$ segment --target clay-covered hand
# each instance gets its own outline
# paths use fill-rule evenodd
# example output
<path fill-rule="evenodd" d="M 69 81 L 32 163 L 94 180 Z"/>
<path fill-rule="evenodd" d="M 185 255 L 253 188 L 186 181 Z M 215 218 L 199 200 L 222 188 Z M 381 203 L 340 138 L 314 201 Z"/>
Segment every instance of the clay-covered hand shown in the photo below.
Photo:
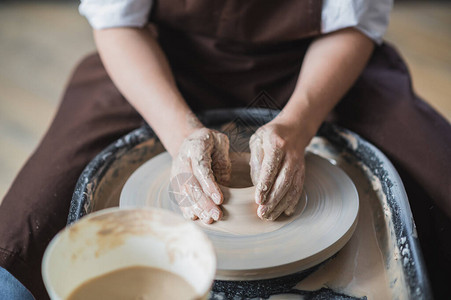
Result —
<path fill-rule="evenodd" d="M 257 214 L 261 219 L 270 220 L 274 220 L 284 213 L 287 215 L 292 215 L 300 198 L 303 186 L 305 173 L 305 166 L 304 153 L 307 142 L 296 129 L 279 122 L 272 121 L 258 129 L 251 137 L 250 141 L 251 159 L 250 157 L 251 177 L 253 182 L 256 187 L 255 200 L 258 205 Z"/>
<path fill-rule="evenodd" d="M 227 136 L 219 132 L 206 128 L 200 128 L 195 131 L 184 140 L 177 155 L 173 160 L 171 172 L 171 184 L 173 199 L 177 202 L 186 218 L 195 219 L 200 218 L 202 222 L 208 224 L 219 220 L 222 216 L 222 212 L 219 206 L 223 200 L 223 196 L 218 184 L 227 184 L 230 179 L 231 165 L 229 154 L 229 141 Z"/>

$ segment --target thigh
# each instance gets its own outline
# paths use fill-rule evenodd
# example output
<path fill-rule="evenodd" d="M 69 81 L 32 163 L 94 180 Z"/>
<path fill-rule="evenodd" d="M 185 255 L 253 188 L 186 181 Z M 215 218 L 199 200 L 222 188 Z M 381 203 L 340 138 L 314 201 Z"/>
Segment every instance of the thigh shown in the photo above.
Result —
<path fill-rule="evenodd" d="M 17 176 L 0 207 L 0 263 L 22 282 L 39 299 L 48 297 L 45 292 L 40 273 L 41 259 L 46 246 L 55 234 L 65 226 L 72 194 L 77 180 L 83 169 L 92 158 L 104 148 L 121 136 L 142 125 L 143 120 L 121 95 L 110 80 L 97 55 L 92 55 L 83 60 L 73 74 L 53 122 L 39 145 Z"/>

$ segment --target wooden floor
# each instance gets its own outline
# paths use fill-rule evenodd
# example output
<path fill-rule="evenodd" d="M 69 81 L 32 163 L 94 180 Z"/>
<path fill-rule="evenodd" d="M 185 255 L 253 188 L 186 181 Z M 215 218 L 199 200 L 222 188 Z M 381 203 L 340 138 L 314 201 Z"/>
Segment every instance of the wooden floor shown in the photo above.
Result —
<path fill-rule="evenodd" d="M 0 200 L 4 196 L 15 175 L 36 146 L 49 125 L 63 91 L 64 87 L 73 67 L 84 55 L 94 50 L 90 28 L 85 19 L 78 15 L 77 6 L 78 1 L 57 3 L 0 3 Z M 415 90 L 443 114 L 447 119 L 451 121 L 451 3 L 425 1 L 423 2 L 403 2 L 396 4 L 386 38 L 397 46 L 407 61 L 413 76 Z"/>

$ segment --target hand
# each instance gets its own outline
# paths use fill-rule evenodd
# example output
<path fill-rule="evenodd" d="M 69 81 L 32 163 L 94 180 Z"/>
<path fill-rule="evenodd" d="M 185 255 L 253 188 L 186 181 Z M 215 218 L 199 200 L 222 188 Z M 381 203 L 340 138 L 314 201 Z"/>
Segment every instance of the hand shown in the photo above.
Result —
<path fill-rule="evenodd" d="M 298 129 L 283 122 L 274 120 L 269 123 L 259 128 L 251 137 L 250 141 L 251 159 L 250 157 L 251 177 L 253 182 L 256 187 L 255 200 L 258 205 L 257 214 L 261 219 L 274 220 L 280 216 L 283 212 L 288 216 L 293 214 L 302 192 L 305 174 L 305 167 L 304 154 L 305 148 L 308 142 L 300 133 Z"/>
<path fill-rule="evenodd" d="M 200 218 L 202 222 L 209 224 L 214 221 L 218 221 L 222 216 L 222 210 L 218 207 L 223 201 L 223 195 L 217 183 L 227 184 L 230 179 L 231 165 L 229 157 L 229 141 L 226 135 L 216 131 L 203 127 L 196 130 L 192 133 L 183 141 L 178 154 L 174 159 L 172 164 L 171 177 L 172 188 L 179 192 L 173 194 L 183 213 L 186 218 L 195 219 Z"/>

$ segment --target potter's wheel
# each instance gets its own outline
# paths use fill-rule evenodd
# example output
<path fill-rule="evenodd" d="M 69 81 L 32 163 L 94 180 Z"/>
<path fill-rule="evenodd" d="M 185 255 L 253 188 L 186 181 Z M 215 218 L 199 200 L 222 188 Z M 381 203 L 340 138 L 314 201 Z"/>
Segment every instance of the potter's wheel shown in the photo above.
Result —
<path fill-rule="evenodd" d="M 206 233 L 214 244 L 218 260 L 216 279 L 225 280 L 254 280 L 279 277 L 308 269 L 322 262 L 340 250 L 352 236 L 357 222 L 359 203 L 357 191 L 351 179 L 340 169 L 321 157 L 309 153 L 306 157 L 306 175 L 303 194 L 294 216 L 288 220 L 285 216 L 283 223 L 275 224 L 263 221 L 262 226 L 268 225 L 268 229 L 258 233 L 250 231 L 238 232 L 228 232 L 196 222 Z M 120 197 L 120 207 L 143 207 L 148 206 L 164 208 L 182 214 L 176 203 L 171 200 L 168 192 L 171 163 L 171 156 L 167 153 L 163 153 L 148 161 L 135 171 L 125 184 Z"/>

